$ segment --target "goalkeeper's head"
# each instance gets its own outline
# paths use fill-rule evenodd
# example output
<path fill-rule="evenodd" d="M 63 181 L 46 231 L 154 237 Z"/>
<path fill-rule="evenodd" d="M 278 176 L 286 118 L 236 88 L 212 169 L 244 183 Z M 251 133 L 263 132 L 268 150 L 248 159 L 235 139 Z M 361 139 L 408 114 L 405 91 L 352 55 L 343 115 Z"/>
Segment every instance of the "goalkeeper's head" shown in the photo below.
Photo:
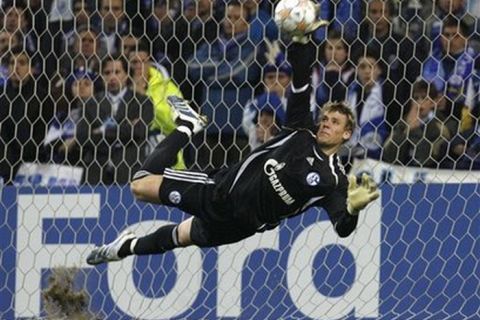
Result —
<path fill-rule="evenodd" d="M 341 145 L 350 139 L 355 129 L 355 118 L 353 113 L 349 106 L 344 103 L 338 102 L 331 103 L 328 103 L 323 106 L 319 119 L 318 128 L 316 135 L 317 141 L 325 153 L 330 154 L 335 153 Z"/>

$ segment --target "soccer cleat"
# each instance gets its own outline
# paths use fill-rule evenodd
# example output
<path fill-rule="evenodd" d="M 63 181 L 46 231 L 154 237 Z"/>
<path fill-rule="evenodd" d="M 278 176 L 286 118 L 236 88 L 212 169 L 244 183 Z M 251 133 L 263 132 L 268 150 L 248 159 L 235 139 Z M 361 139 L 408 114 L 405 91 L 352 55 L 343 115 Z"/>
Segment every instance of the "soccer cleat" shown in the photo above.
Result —
<path fill-rule="evenodd" d="M 191 129 L 193 134 L 195 134 L 203 130 L 207 126 L 208 122 L 207 117 L 198 113 L 189 105 L 187 101 L 179 97 L 175 96 L 168 96 L 167 100 L 171 107 L 173 120 L 178 123 L 185 122 L 191 125 Z"/>
<path fill-rule="evenodd" d="M 136 238 L 135 234 L 129 230 L 125 230 L 112 242 L 108 244 L 103 245 L 92 250 L 92 251 L 88 256 L 86 260 L 89 265 L 97 265 L 103 263 L 122 260 L 118 255 L 119 250 L 122 246 L 127 240 Z"/>

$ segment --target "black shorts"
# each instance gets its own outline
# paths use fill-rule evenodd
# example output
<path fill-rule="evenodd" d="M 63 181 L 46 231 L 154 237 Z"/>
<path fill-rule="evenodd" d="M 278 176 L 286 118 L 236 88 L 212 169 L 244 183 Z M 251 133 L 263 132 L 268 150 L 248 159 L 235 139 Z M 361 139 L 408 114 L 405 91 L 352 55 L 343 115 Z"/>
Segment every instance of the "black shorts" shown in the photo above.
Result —
<path fill-rule="evenodd" d="M 160 188 L 159 196 L 162 204 L 178 208 L 181 210 L 194 216 L 191 231 L 191 238 L 194 244 L 201 247 L 208 247 L 237 242 L 250 236 L 257 232 L 255 225 L 247 225 L 234 218 L 233 212 L 234 208 L 232 203 L 221 196 L 214 179 L 205 173 L 183 170 L 178 170 L 166 169 L 163 176 L 163 181 Z"/>

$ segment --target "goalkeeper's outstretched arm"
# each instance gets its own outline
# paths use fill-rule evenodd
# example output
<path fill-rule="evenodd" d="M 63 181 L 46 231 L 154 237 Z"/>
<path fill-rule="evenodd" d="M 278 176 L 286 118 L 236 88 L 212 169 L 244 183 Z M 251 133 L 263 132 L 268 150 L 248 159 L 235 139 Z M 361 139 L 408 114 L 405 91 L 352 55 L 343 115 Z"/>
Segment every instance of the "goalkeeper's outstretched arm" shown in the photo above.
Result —
<path fill-rule="evenodd" d="M 286 127 L 295 128 L 299 128 L 314 129 L 314 124 L 310 110 L 311 80 L 311 75 L 312 67 L 315 61 L 316 55 L 316 48 L 311 40 L 311 34 L 321 27 L 327 26 L 328 22 L 324 20 L 317 20 L 313 23 L 308 25 L 304 35 L 297 35 L 292 37 L 292 42 L 288 48 L 287 58 L 292 67 L 293 72 L 291 93 L 288 99 L 287 108 L 287 112 Z M 320 6 L 316 4 L 316 16 L 319 17 L 319 10 Z"/>
<path fill-rule="evenodd" d="M 288 97 L 286 123 L 286 127 L 295 129 L 302 128 L 313 129 L 314 125 L 312 115 L 310 111 L 311 83 L 311 79 L 312 67 L 314 63 L 316 54 L 316 49 L 312 42 L 305 44 L 294 42 L 288 47 L 287 58 L 292 67 L 293 72 L 292 79 L 291 91 Z"/>
<path fill-rule="evenodd" d="M 359 212 L 365 208 L 370 203 L 379 197 L 379 193 L 376 184 L 370 176 L 364 173 L 361 179 L 361 184 L 357 185 L 356 176 L 349 176 L 348 182 L 348 189 L 338 190 L 331 195 L 325 202 L 323 206 L 327 211 L 334 225 L 335 230 L 340 237 L 347 237 L 354 231 L 357 225 Z"/>

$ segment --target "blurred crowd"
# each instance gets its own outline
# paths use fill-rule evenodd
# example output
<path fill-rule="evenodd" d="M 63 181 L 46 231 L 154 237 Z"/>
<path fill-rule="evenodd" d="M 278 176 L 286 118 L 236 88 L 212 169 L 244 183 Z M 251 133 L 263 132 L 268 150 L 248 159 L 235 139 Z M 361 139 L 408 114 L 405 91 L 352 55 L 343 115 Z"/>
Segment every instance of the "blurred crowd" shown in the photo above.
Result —
<path fill-rule="evenodd" d="M 83 167 L 83 183 L 126 184 L 156 143 L 175 129 L 166 100 L 170 94 L 184 97 L 209 118 L 210 124 L 205 132 L 197 136 L 183 153 L 178 154 L 176 168 L 218 168 L 236 163 L 251 150 L 277 134 L 285 121 L 285 108 L 290 90 L 291 68 L 285 57 L 285 49 L 289 42 L 273 22 L 274 1 L 258 0 L 23 0 L 0 0 L 0 175 L 6 183 L 12 183 L 22 163 L 33 162 Z M 339 154 L 348 168 L 356 159 L 369 158 L 406 166 L 436 168 L 480 170 L 480 2 L 471 0 L 319 0 L 321 17 L 330 21 L 329 27 L 316 31 L 312 39 L 318 43 L 318 56 L 313 75 L 312 117 L 318 117 L 322 105 L 329 101 L 347 101 L 356 115 L 357 129 Z"/>

